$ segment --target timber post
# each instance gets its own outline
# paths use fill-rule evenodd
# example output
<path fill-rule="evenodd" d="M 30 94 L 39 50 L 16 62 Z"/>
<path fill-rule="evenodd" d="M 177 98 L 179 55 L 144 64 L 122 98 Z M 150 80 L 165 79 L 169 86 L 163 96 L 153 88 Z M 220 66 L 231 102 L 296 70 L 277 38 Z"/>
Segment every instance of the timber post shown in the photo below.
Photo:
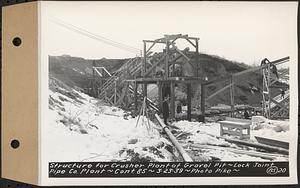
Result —
<path fill-rule="evenodd" d="M 134 109 L 136 113 L 138 109 L 137 100 L 137 92 L 138 86 L 137 82 L 134 82 Z"/>
<path fill-rule="evenodd" d="M 231 117 L 235 116 L 234 115 L 234 78 L 232 74 L 230 80 L 230 86 L 231 84 L 230 89 L 230 99 L 231 113 Z"/>
<path fill-rule="evenodd" d="M 203 84 L 201 84 L 201 117 L 202 115 L 201 121 L 205 122 L 205 85 Z"/>
<path fill-rule="evenodd" d="M 162 111 L 162 104 L 163 100 L 162 95 L 162 83 L 158 81 L 157 83 L 158 89 L 158 97 L 159 109 L 159 113 L 163 112 Z"/>
<path fill-rule="evenodd" d="M 190 121 L 191 121 L 191 83 L 188 83 L 186 84 L 187 88 L 187 120 Z"/>
<path fill-rule="evenodd" d="M 175 118 L 175 84 L 176 83 L 172 82 L 170 84 L 171 88 L 170 86 L 170 117 L 171 119 Z"/>

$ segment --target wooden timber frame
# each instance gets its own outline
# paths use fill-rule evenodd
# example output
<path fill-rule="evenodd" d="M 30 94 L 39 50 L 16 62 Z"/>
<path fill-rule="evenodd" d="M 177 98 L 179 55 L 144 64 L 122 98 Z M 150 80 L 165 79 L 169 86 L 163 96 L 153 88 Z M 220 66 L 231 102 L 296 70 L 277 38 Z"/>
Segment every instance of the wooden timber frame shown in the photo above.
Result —
<path fill-rule="evenodd" d="M 175 108 L 176 110 L 175 103 L 175 85 L 178 84 L 185 84 L 187 89 L 187 120 L 191 121 L 192 105 L 192 84 L 199 84 L 200 82 L 201 90 L 201 115 L 204 117 L 201 119 L 204 119 L 205 113 L 205 107 L 204 103 L 205 99 L 205 90 L 204 92 L 205 87 L 204 85 L 205 81 L 201 78 L 193 77 L 171 77 L 166 79 L 152 78 L 138 78 L 134 81 L 135 83 L 135 91 L 136 91 L 139 85 L 146 85 L 146 90 L 148 84 L 156 84 L 158 88 L 158 96 L 159 110 L 161 113 L 162 109 L 163 97 L 163 93 L 162 91 L 164 86 L 170 86 L 170 118 L 175 118 Z M 135 107 L 137 111 L 137 92 L 135 92 Z M 144 90 L 145 91 L 144 93 L 148 91 Z"/>
<path fill-rule="evenodd" d="M 263 75 L 263 90 L 262 94 L 263 98 L 262 104 L 263 112 L 264 116 L 270 119 L 284 119 L 289 118 L 289 86 L 283 85 L 277 85 L 278 79 L 287 80 L 289 79 L 288 75 L 287 77 L 288 71 L 281 72 L 277 72 L 277 70 L 276 65 L 271 62 L 266 58 L 261 62 L 268 66 L 265 66 L 262 71 Z M 282 98 L 280 93 L 278 96 L 273 96 L 274 89 L 275 90 L 279 90 L 277 89 L 284 90 L 285 92 L 285 96 L 286 97 Z M 275 68 L 276 70 L 274 70 L 274 66 Z"/>
<path fill-rule="evenodd" d="M 137 89 L 141 84 L 143 87 L 143 97 L 147 97 L 147 84 L 156 84 L 158 88 L 158 102 L 159 112 L 163 111 L 162 110 L 163 97 L 163 91 L 166 87 L 171 89 L 169 91 L 170 105 L 170 117 L 171 119 L 175 118 L 175 97 L 175 86 L 178 84 L 182 84 L 186 85 L 187 91 L 187 119 L 191 122 L 192 102 L 192 84 L 198 84 L 202 86 L 201 89 L 201 113 L 204 119 L 205 110 L 204 97 L 204 84 L 206 81 L 198 75 L 199 57 L 199 38 L 194 37 L 190 37 L 187 35 L 178 34 L 176 35 L 166 35 L 162 38 L 154 40 L 143 40 L 144 47 L 143 52 L 143 57 L 141 77 L 134 80 L 128 80 L 135 82 L 135 90 L 134 94 L 135 98 L 135 107 L 137 111 Z M 189 57 L 184 53 L 186 52 L 181 50 L 175 45 L 175 41 L 180 40 L 178 39 L 183 39 L 189 43 L 195 49 L 197 65 L 195 76 L 186 77 L 182 76 L 175 76 L 170 73 L 170 67 L 174 73 L 175 70 L 175 65 L 177 60 L 181 58 L 185 59 L 186 61 L 190 61 Z M 152 53 L 150 50 L 157 44 L 161 44 L 164 45 L 163 56 L 160 60 L 156 60 L 152 63 L 148 61 L 149 57 Z M 149 76 L 150 73 L 153 73 L 157 66 L 163 64 L 164 73 L 161 77 L 157 78 L 152 74 L 152 76 Z"/>
<path fill-rule="evenodd" d="M 263 99 L 262 103 L 263 113 L 264 116 L 271 119 L 282 118 L 288 118 L 289 110 L 289 92 L 286 98 L 279 102 L 275 101 L 277 96 L 273 98 L 271 96 L 271 89 L 283 89 L 288 90 L 288 87 L 284 85 L 276 85 L 279 78 L 286 80 L 288 79 L 288 71 L 284 72 L 278 73 L 278 79 L 272 72 L 271 67 L 279 65 L 287 62 L 290 60 L 289 56 L 270 62 L 268 59 L 264 58 L 265 63 L 262 63 L 261 66 L 256 67 L 232 74 L 230 76 L 206 82 L 205 86 L 211 85 L 229 80 L 229 84 L 208 96 L 205 100 L 207 101 L 228 89 L 230 89 L 230 97 L 231 115 L 232 117 L 235 110 L 235 103 L 234 96 L 235 98 L 234 89 L 235 81 L 238 80 L 237 77 L 245 74 L 260 71 L 262 75 L 263 79 L 263 84 L 262 82 L 263 88 L 262 95 Z M 275 106 L 280 109 L 276 111 L 271 109 Z M 278 114 L 285 114 L 285 116 L 280 115 Z"/>
<path fill-rule="evenodd" d="M 96 62 L 94 61 L 93 60 L 92 67 L 92 78 L 90 80 L 90 86 L 89 88 L 85 88 L 86 92 L 90 94 L 90 95 L 94 97 L 98 97 L 97 94 L 97 88 L 98 88 L 102 85 L 111 77 L 112 77 L 111 73 L 104 67 L 100 67 L 96 66 Z"/>

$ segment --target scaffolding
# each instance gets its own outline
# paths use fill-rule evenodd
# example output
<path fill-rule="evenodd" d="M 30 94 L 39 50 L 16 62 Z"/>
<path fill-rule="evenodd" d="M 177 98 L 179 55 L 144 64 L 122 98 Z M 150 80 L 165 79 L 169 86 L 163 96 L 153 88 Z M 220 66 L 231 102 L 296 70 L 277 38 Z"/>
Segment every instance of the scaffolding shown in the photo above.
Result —
<path fill-rule="evenodd" d="M 263 113 L 264 116 L 270 119 L 282 119 L 289 118 L 289 95 L 290 97 L 288 81 L 289 80 L 288 73 L 289 73 L 287 69 L 282 71 L 281 72 L 277 70 L 276 64 L 272 62 L 265 58 L 262 62 L 262 66 L 264 66 L 263 71 L 262 69 L 263 77 L 263 92 L 262 90 L 263 99 L 262 103 Z M 278 90 L 280 90 L 280 94 L 275 95 L 272 93 L 278 93 Z M 283 82 L 286 84 L 279 84 Z"/>
<path fill-rule="evenodd" d="M 162 112 L 162 104 L 165 97 L 170 98 L 170 118 L 175 118 L 175 102 L 176 98 L 175 93 L 175 89 L 178 84 L 182 84 L 186 86 L 187 104 L 187 119 L 191 121 L 192 113 L 192 85 L 200 85 L 200 104 L 201 120 L 204 121 L 205 113 L 205 102 L 227 89 L 230 89 L 230 95 L 231 115 L 235 110 L 235 94 L 234 90 L 237 77 L 247 73 L 252 73 L 256 71 L 262 71 L 263 82 L 262 103 L 263 115 L 269 118 L 283 118 L 289 116 L 289 92 L 287 84 L 277 84 L 282 80 L 288 78 L 288 71 L 282 72 L 277 72 L 276 66 L 289 61 L 289 57 L 282 58 L 271 62 L 264 58 L 262 65 L 257 67 L 252 68 L 233 74 L 226 78 L 220 78 L 208 81 L 205 75 L 199 75 L 199 70 L 201 66 L 199 55 L 199 38 L 191 37 L 187 35 L 178 34 L 176 35 L 164 35 L 164 37 L 154 40 L 143 40 L 144 47 L 142 56 L 137 56 L 126 61 L 117 71 L 110 73 L 103 67 L 98 67 L 93 63 L 93 91 L 95 96 L 112 105 L 124 108 L 133 108 L 137 113 L 139 104 L 145 99 L 148 106 L 153 110 L 158 113 Z M 214 84 L 228 79 L 229 84 L 212 94 L 206 98 L 205 93 L 206 87 L 211 84 Z M 147 86 L 150 84 L 156 84 L 158 89 L 157 97 L 158 99 L 157 104 L 147 97 Z M 188 42 L 192 47 L 193 51 L 188 48 L 181 50 L 176 46 L 176 40 L 183 40 Z M 193 75 L 186 76 L 182 74 L 183 64 L 189 64 L 193 70 Z M 164 45 L 162 52 L 151 52 L 157 44 Z M 274 90 L 277 89 L 284 90 L 285 96 L 281 95 L 273 96 Z M 190 53 L 195 55 L 193 59 L 197 63 L 191 63 Z M 180 67 L 181 73 L 177 73 L 176 65 Z M 99 86 L 99 80 L 101 80 L 101 84 Z"/>
<path fill-rule="evenodd" d="M 180 84 L 184 84 L 186 86 L 187 102 L 187 119 L 191 121 L 191 116 L 192 106 L 191 102 L 192 96 L 192 84 L 199 84 L 201 87 L 201 112 L 204 118 L 204 92 L 204 83 L 206 82 L 205 78 L 198 75 L 199 63 L 199 38 L 194 37 L 190 37 L 187 35 L 178 34 L 176 35 L 166 35 L 162 38 L 154 40 L 143 40 L 144 45 L 143 58 L 142 73 L 141 77 L 131 81 L 135 82 L 135 88 L 138 88 L 141 84 L 143 87 L 143 97 L 147 97 L 147 85 L 152 84 L 156 84 L 158 89 L 158 111 L 161 112 L 162 110 L 162 104 L 165 97 L 169 98 L 170 108 L 170 117 L 171 119 L 175 118 L 175 102 L 176 98 L 175 93 L 175 89 L 176 85 Z M 181 50 L 177 47 L 175 43 L 178 40 L 183 40 L 188 42 L 192 47 L 195 51 L 192 51 L 188 48 Z M 187 76 L 182 74 L 182 69 L 184 63 L 188 63 L 194 70 L 193 75 Z M 150 51 L 154 48 L 153 47 L 158 44 L 164 45 L 163 52 L 159 55 L 155 56 L 155 55 L 150 56 L 153 52 Z M 190 59 L 188 53 L 194 53 L 195 55 L 196 67 L 190 63 Z M 135 109 L 137 109 L 138 97 L 137 99 L 138 93 L 135 92 Z M 176 72 L 176 65 L 180 66 L 181 72 Z M 159 72 L 161 74 L 156 74 Z"/>

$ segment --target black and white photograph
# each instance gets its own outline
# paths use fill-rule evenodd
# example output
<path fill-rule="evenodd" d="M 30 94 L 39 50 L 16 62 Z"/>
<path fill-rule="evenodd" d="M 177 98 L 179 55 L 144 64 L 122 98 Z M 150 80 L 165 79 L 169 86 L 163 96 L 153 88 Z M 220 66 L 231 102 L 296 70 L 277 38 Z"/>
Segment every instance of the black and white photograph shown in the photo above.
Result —
<path fill-rule="evenodd" d="M 52 162 L 124 162 L 141 163 L 164 162 L 283 162 L 296 161 L 297 125 L 295 116 L 291 122 L 292 110 L 297 110 L 297 85 L 291 82 L 297 78 L 297 3 L 236 2 L 54 2 L 47 2 L 42 4 L 41 18 L 42 22 L 41 33 L 42 74 L 48 83 L 41 95 L 48 108 L 44 107 L 43 115 L 48 119 L 41 125 L 42 141 L 41 147 L 43 170 Z"/>

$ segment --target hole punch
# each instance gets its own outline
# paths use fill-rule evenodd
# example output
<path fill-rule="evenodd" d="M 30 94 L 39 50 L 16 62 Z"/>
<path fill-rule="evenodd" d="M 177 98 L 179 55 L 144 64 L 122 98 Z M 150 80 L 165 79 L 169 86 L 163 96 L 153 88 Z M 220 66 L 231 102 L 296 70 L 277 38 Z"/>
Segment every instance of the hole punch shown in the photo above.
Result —
<path fill-rule="evenodd" d="M 16 37 L 12 40 L 13 45 L 18 47 L 19 46 L 20 46 L 22 42 L 21 39 L 22 38 Z"/>
<path fill-rule="evenodd" d="M 15 139 L 11 141 L 11 146 L 13 149 L 17 149 L 20 145 L 20 142 L 17 140 Z"/>

